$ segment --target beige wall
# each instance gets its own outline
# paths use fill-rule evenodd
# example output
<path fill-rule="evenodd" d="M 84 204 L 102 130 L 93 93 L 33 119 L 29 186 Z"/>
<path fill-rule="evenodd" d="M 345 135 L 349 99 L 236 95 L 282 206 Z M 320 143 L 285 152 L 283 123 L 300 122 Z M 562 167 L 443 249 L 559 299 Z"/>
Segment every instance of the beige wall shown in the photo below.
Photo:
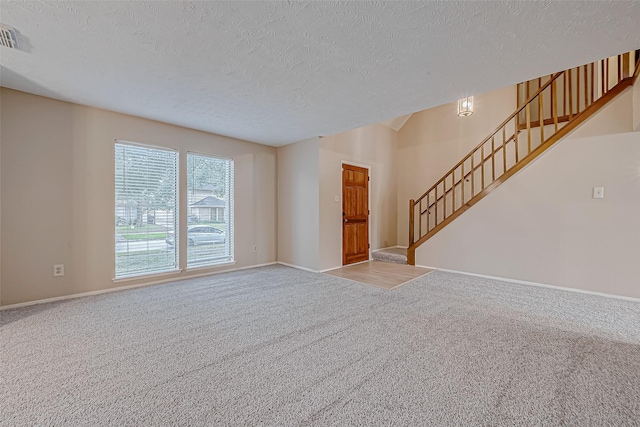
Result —
<path fill-rule="evenodd" d="M 632 92 L 630 88 L 581 127 L 465 213 L 423 245 L 416 252 L 417 264 L 468 272 L 640 298 L 640 286 L 636 265 L 640 257 L 640 223 L 637 216 L 640 211 L 640 133 L 632 131 Z M 593 186 L 605 186 L 605 200 L 591 199 Z"/>
<path fill-rule="evenodd" d="M 342 184 L 342 162 L 370 167 L 370 242 L 372 250 L 396 245 L 397 201 L 396 197 L 397 179 L 396 157 L 397 151 L 397 132 L 379 123 L 320 139 L 320 176 L 320 270 L 342 266 L 342 204 L 341 200 Z M 335 201 L 337 196 L 339 201 Z"/>
<path fill-rule="evenodd" d="M 278 162 L 278 261 L 313 270 L 318 270 L 319 266 L 319 182 L 318 178 L 319 162 L 319 142 L 318 137 L 281 147 L 277 149 Z"/>
<path fill-rule="evenodd" d="M 235 268 L 276 261 L 276 148 L 269 147 L 134 117 L 86 107 L 2 88 L 1 135 L 1 161 L 2 257 L 1 261 L 2 305 L 141 283 L 146 279 L 141 279 L 114 284 L 114 182 L 113 149 L 114 139 L 178 148 L 183 159 L 187 150 L 207 154 L 233 157 L 235 161 Z M 52 278 L 52 264 L 65 263 L 65 277 Z M 184 272 L 174 277 L 186 277 L 197 272 Z M 251 252 L 254 244 L 258 246 L 257 253 Z"/>
<path fill-rule="evenodd" d="M 342 266 L 342 238 L 341 171 L 343 162 L 370 167 L 371 249 L 396 245 L 396 174 L 397 132 L 385 126 L 377 124 L 322 138 L 315 138 L 278 148 L 278 261 L 318 271 Z"/>
<path fill-rule="evenodd" d="M 398 244 L 406 247 L 408 243 L 408 203 L 410 199 L 416 199 L 455 165 L 513 112 L 516 107 L 516 88 L 513 86 L 474 97 L 474 114 L 465 118 L 456 116 L 457 102 L 414 113 L 398 133 L 398 188 L 397 193 L 398 214 L 397 228 Z"/>

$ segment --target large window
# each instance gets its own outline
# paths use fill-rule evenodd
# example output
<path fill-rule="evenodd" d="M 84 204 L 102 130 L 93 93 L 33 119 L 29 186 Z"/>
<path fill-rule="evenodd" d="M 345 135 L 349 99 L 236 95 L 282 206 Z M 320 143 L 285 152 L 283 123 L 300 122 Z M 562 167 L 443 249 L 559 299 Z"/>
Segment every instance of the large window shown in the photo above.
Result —
<path fill-rule="evenodd" d="M 178 240 L 177 151 L 154 148 L 119 142 L 115 143 L 115 231 L 116 263 L 115 274 L 116 278 L 178 270 L 178 254 L 177 245 L 170 243 Z"/>
<path fill-rule="evenodd" d="M 187 266 L 192 267 L 212 265 L 233 260 L 233 160 L 218 158 L 196 154 L 188 153 L 187 159 Z"/>

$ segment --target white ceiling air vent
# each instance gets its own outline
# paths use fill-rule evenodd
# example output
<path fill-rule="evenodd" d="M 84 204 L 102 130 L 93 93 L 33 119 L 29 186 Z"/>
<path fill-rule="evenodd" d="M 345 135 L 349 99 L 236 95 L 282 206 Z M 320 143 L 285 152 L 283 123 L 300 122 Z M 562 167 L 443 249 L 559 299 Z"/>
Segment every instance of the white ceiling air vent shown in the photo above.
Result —
<path fill-rule="evenodd" d="M 0 46 L 14 49 L 17 48 L 16 32 L 14 28 L 1 24 L 0 25 Z"/>

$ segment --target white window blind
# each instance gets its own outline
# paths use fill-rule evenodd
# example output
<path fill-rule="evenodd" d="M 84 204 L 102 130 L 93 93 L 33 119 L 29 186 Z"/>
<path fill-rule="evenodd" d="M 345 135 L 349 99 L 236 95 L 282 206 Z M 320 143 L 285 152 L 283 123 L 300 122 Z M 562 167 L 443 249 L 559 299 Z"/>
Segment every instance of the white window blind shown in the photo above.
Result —
<path fill-rule="evenodd" d="M 226 262 L 233 261 L 233 160 L 190 153 L 187 153 L 187 267 L 207 266 Z"/>
<path fill-rule="evenodd" d="M 178 199 L 177 178 L 178 174 L 177 151 L 137 145 L 115 141 L 115 255 L 116 261 L 115 278 L 178 270 L 178 238 Z"/>

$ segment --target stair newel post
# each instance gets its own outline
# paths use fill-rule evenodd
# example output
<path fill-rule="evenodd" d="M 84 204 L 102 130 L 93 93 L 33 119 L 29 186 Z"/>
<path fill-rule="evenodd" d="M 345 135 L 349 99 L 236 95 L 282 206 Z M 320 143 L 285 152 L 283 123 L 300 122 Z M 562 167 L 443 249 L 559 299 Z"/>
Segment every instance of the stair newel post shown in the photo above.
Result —
<path fill-rule="evenodd" d="M 412 246 L 414 242 L 414 221 L 415 201 L 412 199 L 410 199 L 409 204 L 409 246 Z"/>
<path fill-rule="evenodd" d="M 415 205 L 415 201 L 412 199 L 410 199 L 409 204 L 409 243 L 407 251 L 407 263 L 410 265 L 415 265 L 415 249 L 413 246 L 415 242 L 414 235 L 414 227 Z M 422 212 L 419 212 L 419 215 L 422 215 Z M 421 230 L 418 231 L 420 236 Z"/>

